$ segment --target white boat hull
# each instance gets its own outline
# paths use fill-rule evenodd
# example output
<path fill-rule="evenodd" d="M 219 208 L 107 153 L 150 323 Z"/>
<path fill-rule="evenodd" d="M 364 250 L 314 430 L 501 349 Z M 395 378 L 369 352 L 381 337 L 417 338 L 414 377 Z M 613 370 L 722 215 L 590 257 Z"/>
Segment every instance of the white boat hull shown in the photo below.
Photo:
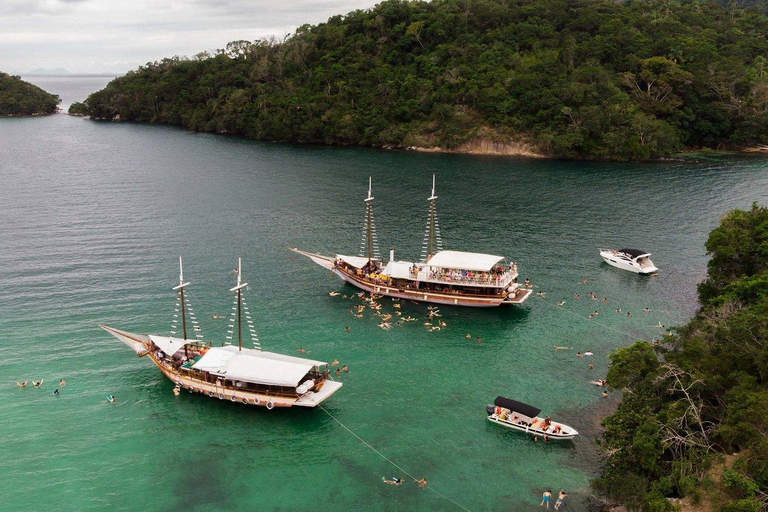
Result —
<path fill-rule="evenodd" d="M 564 424 L 560 424 L 562 429 L 561 433 L 556 434 L 550 431 L 546 432 L 538 428 L 532 428 L 528 426 L 501 419 L 495 413 L 487 417 L 488 421 L 502 426 L 532 435 L 536 434 L 542 436 L 547 435 L 552 440 L 567 440 L 575 438 L 579 433 L 574 429 Z"/>
<path fill-rule="evenodd" d="M 659 269 L 648 259 L 648 264 L 643 266 L 636 262 L 627 261 L 616 256 L 610 251 L 601 251 L 600 255 L 605 262 L 610 265 L 617 268 L 639 274 L 647 275 L 648 274 L 656 273 Z"/>

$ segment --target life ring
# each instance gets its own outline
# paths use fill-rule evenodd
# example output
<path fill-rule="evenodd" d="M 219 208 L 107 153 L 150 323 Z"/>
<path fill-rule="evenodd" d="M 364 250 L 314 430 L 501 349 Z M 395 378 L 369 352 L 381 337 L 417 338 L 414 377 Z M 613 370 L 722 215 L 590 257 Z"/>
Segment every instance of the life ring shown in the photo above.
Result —
<path fill-rule="evenodd" d="M 224 398 L 224 396 L 221 392 L 218 396 L 218 397 L 220 400 Z"/>
<path fill-rule="evenodd" d="M 255 405 L 259 405 L 260 401 L 258 398 L 255 398 L 254 397 L 253 402 Z"/>
<path fill-rule="evenodd" d="M 248 402 L 247 398 L 244 397 L 242 400 L 243 405 L 244 404 L 248 404 Z"/>
<path fill-rule="evenodd" d="M 232 402 L 235 402 L 236 400 L 236 398 L 234 394 L 233 394 L 230 399 L 231 399 Z"/>
<path fill-rule="evenodd" d="M 266 407 L 268 410 L 272 410 L 274 408 L 274 404 L 272 400 L 269 400 L 266 405 Z"/>

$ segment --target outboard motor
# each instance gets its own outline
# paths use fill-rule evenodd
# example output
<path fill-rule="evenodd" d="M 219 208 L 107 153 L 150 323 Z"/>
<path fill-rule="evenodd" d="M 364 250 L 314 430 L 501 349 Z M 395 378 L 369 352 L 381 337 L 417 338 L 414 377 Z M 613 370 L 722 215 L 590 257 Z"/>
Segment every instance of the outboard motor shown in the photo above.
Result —
<path fill-rule="evenodd" d="M 491 405 L 487 405 L 489 406 L 486 406 L 486 409 L 488 416 L 494 414 L 495 407 Z"/>

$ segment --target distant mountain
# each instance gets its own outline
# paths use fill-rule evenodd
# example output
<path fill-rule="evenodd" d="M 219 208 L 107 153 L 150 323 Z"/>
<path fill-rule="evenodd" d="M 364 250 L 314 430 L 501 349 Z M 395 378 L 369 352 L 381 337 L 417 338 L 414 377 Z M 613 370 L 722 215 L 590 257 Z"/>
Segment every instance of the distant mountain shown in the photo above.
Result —
<path fill-rule="evenodd" d="M 31 74 L 29 75 L 35 74 L 58 75 L 64 75 L 71 74 L 71 72 L 65 69 L 61 68 L 52 69 L 50 70 L 41 68 L 37 68 L 24 74 Z"/>

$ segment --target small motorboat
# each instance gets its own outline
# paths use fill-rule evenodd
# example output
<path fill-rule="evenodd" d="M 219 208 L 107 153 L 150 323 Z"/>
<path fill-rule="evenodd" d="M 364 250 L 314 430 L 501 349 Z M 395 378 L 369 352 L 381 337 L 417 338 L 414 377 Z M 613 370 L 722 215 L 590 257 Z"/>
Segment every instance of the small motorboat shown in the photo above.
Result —
<path fill-rule="evenodd" d="M 554 440 L 572 439 L 579 434 L 574 428 L 558 422 L 551 421 L 549 417 L 543 418 L 538 416 L 541 410 L 532 406 L 505 397 L 499 396 L 495 400 L 493 405 L 487 405 L 486 410 L 488 415 L 487 419 L 494 423 L 529 434 L 545 435 Z"/>
<path fill-rule="evenodd" d="M 641 250 L 627 248 L 615 250 L 600 248 L 600 255 L 606 263 L 617 268 L 641 274 L 653 274 L 659 270 L 650 259 L 651 254 Z"/>

